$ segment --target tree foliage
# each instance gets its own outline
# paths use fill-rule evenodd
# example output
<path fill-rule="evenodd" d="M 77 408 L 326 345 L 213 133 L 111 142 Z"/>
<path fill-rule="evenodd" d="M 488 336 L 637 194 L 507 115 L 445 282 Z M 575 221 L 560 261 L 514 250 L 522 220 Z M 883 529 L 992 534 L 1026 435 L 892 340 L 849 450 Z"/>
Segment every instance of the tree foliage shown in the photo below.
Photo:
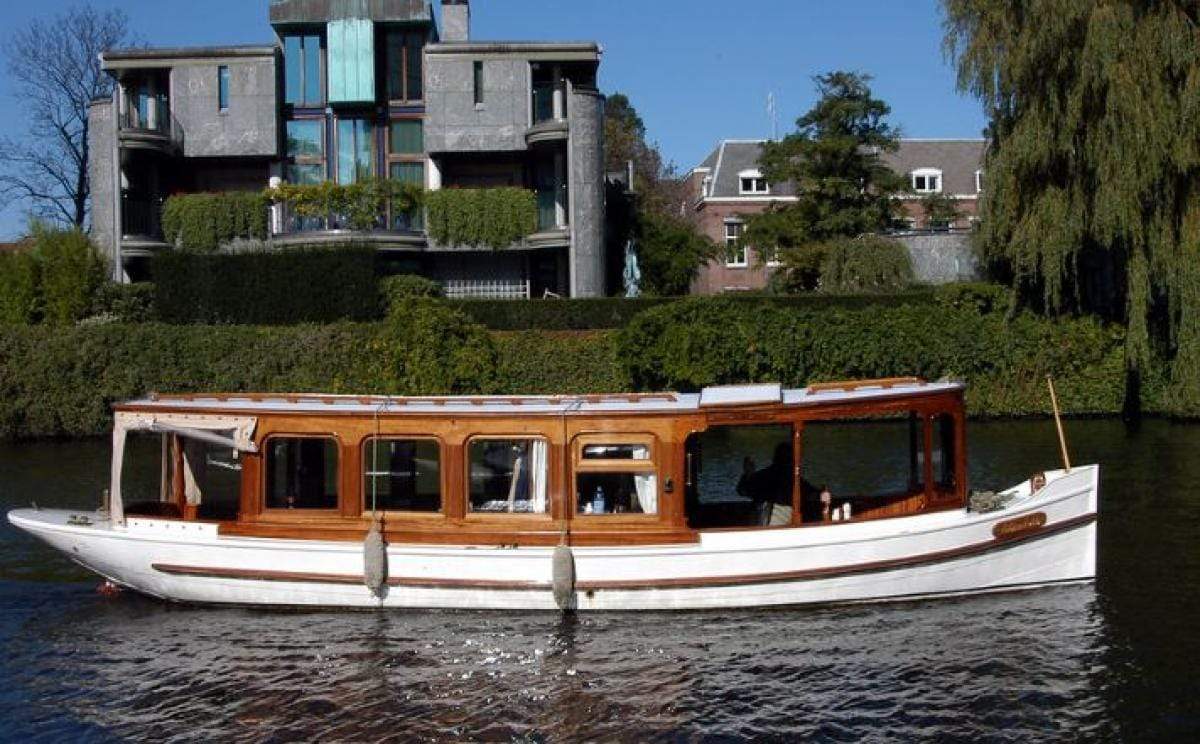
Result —
<path fill-rule="evenodd" d="M 37 218 L 84 227 L 89 207 L 89 106 L 93 100 L 111 96 L 112 79 L 100 69 L 100 52 L 131 44 L 127 16 L 120 10 L 99 11 L 88 5 L 80 5 L 48 20 L 35 20 L 9 37 L 2 49 L 21 104 L 21 113 L 30 128 L 25 137 L 0 139 L 0 200 L 25 201 Z"/>
<path fill-rule="evenodd" d="M 662 297 L 687 295 L 700 267 L 716 255 L 716 248 L 708 238 L 700 234 L 689 224 L 679 219 L 653 212 L 640 214 L 637 225 L 638 251 L 642 276 L 642 291 L 648 295 Z"/>
<path fill-rule="evenodd" d="M 897 150 L 900 132 L 887 122 L 891 107 L 871 93 L 869 76 L 852 72 L 836 71 L 813 78 L 820 97 L 814 107 L 797 121 L 797 131 L 779 142 L 766 143 L 760 165 L 764 175 L 771 183 L 794 183 L 798 193 L 796 202 L 777 206 L 763 214 L 748 219 L 743 241 L 752 246 L 779 246 L 786 267 L 786 254 L 814 243 L 880 231 L 890 226 L 893 210 L 892 195 L 907 190 L 906 181 L 882 162 L 881 154 Z"/>
<path fill-rule="evenodd" d="M 1024 298 L 1049 313 L 1088 312 L 1128 321 L 1128 362 L 1134 375 L 1147 368 L 1156 350 L 1174 358 L 1172 401 L 1178 412 L 1200 412 L 1200 31 L 1200 6 L 1191 0 L 942 0 L 946 11 L 946 48 L 957 62 L 960 87 L 980 98 L 991 118 L 981 241 L 990 256 L 1004 260 Z"/>

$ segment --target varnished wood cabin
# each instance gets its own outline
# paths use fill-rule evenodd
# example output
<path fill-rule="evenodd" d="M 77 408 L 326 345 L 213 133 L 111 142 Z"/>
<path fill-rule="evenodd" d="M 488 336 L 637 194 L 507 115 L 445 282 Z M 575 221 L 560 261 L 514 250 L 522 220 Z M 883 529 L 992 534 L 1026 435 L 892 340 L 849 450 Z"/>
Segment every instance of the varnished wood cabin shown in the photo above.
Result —
<path fill-rule="evenodd" d="M 693 542 L 701 530 L 787 529 L 831 524 L 848 509 L 852 522 L 964 507 L 967 491 L 963 385 L 907 379 L 816 385 L 796 391 L 769 385 L 706 389 L 703 393 L 560 397 L 395 398 L 306 395 L 230 395 L 156 396 L 116 406 L 117 412 L 145 416 L 225 416 L 253 420 L 254 452 L 236 452 L 174 433 L 161 434 L 164 465 L 161 491 L 127 507 L 125 512 L 220 523 L 220 534 L 314 540 L 362 540 L 375 514 L 381 515 L 388 543 L 500 546 L 573 545 L 631 545 Z M 884 431 L 896 442 L 894 461 L 853 460 L 854 441 Z M 819 443 L 831 431 L 841 437 L 838 471 L 817 480 Z M 847 469 L 847 446 L 855 475 L 882 467 L 889 476 L 842 487 L 838 480 Z"/>

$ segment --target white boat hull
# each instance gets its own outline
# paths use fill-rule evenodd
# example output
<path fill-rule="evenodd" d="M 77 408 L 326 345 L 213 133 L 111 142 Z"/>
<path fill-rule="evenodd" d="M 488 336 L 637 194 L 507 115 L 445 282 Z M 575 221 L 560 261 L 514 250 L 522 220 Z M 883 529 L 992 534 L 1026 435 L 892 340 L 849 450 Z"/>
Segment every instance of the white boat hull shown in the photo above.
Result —
<path fill-rule="evenodd" d="M 1011 490 L 1015 499 L 1002 511 L 979 515 L 956 510 L 900 518 L 812 527 L 704 532 L 697 544 L 617 548 L 573 548 L 576 578 L 575 602 L 579 610 L 672 610 L 862 602 L 993 591 L 1094 579 L 1096 570 L 1096 526 L 1099 467 L 1047 474 L 1049 484 L 1035 495 L 1026 483 Z M 364 586 L 362 544 L 219 536 L 216 525 L 130 517 L 123 526 L 100 521 L 80 526 L 76 513 L 47 510 L 19 510 L 9 514 L 9 520 L 113 583 L 156 597 L 179 602 L 295 607 L 555 610 L 552 548 L 486 548 L 394 545 L 388 547 L 389 586 L 381 599 Z"/>

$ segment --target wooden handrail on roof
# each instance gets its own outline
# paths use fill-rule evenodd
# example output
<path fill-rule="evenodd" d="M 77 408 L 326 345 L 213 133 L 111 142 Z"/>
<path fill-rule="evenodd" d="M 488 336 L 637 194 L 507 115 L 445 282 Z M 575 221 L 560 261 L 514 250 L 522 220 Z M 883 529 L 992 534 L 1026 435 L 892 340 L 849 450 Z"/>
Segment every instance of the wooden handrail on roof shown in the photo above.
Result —
<path fill-rule="evenodd" d="M 812 394 L 837 391 L 842 392 L 851 392 L 865 388 L 877 388 L 888 389 L 899 386 L 920 385 L 928 384 L 924 379 L 917 377 L 899 377 L 897 378 L 884 378 L 880 379 L 832 382 L 812 384 L 808 386 L 808 391 Z"/>

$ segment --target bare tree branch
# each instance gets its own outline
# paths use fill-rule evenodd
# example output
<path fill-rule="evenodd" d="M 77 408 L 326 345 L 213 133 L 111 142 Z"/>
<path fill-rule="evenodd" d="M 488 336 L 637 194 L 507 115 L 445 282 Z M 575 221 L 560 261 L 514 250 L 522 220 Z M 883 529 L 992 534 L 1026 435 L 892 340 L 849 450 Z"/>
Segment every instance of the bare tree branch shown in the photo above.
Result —
<path fill-rule="evenodd" d="M 17 96 L 28 119 L 28 132 L 21 141 L 0 140 L 0 208 L 12 202 L 25 203 L 28 210 L 36 215 L 82 227 L 87 224 L 90 187 L 88 172 L 88 107 L 93 100 L 111 96 L 112 80 L 100 68 L 99 55 L 104 51 L 133 44 L 127 16 L 120 10 L 100 12 L 88 5 L 78 5 L 53 18 L 37 20 L 11 34 L 1 47 L 10 77 L 16 82 Z"/>

